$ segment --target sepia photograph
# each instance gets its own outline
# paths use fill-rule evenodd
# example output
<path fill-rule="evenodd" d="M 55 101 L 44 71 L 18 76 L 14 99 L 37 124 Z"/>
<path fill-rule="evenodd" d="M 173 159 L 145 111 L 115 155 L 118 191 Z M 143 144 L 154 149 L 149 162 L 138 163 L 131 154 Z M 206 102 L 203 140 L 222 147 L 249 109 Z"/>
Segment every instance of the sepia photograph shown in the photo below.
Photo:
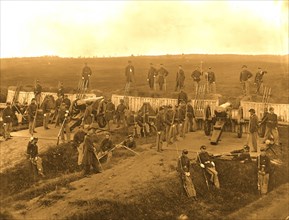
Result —
<path fill-rule="evenodd" d="M 289 220 L 289 13 L 289 0 L 150 0 L 0 0 L 0 205 L 0 220 L 247 220 Z"/>

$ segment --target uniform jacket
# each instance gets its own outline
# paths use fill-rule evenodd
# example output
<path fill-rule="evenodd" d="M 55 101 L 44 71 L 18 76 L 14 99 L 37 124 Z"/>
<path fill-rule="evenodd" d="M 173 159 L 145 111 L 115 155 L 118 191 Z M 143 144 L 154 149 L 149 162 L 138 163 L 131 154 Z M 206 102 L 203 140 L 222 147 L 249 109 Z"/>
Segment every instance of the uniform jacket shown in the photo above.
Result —
<path fill-rule="evenodd" d="M 258 83 L 263 82 L 263 77 L 265 73 L 266 72 L 260 71 L 258 71 L 255 76 L 255 81 L 253 82 Z"/>
<path fill-rule="evenodd" d="M 157 72 L 159 78 L 158 79 L 159 84 L 160 83 L 164 83 L 164 78 L 168 76 L 168 72 L 165 68 L 161 67 Z"/>
<path fill-rule="evenodd" d="M 240 77 L 240 82 L 245 81 L 246 81 L 253 76 L 252 73 L 247 70 L 243 70 L 242 72 L 241 70 Z"/>
<path fill-rule="evenodd" d="M 46 113 L 50 113 L 51 109 L 50 101 L 47 99 L 45 99 L 42 104 L 42 108 L 44 115 Z"/>
<path fill-rule="evenodd" d="M 249 125 L 250 125 L 249 129 L 250 133 L 253 133 L 258 131 L 258 118 L 256 114 L 254 114 L 250 116 L 250 118 Z"/>
<path fill-rule="evenodd" d="M 262 168 L 265 173 L 269 173 L 270 171 L 271 165 L 269 157 L 266 154 L 265 156 L 259 155 L 257 158 L 257 165 L 258 171 L 262 171 Z"/>
<path fill-rule="evenodd" d="M 34 89 L 34 94 L 36 95 L 41 93 L 42 91 L 42 86 L 39 84 L 37 84 Z"/>
<path fill-rule="evenodd" d="M 194 70 L 191 75 L 191 77 L 192 77 L 194 81 L 198 82 L 202 79 L 200 79 L 201 73 L 199 70 Z"/>
<path fill-rule="evenodd" d="M 215 73 L 211 71 L 209 71 L 208 74 L 208 82 L 211 83 L 212 83 L 216 81 L 215 77 Z"/>
<path fill-rule="evenodd" d="M 157 71 L 156 68 L 152 67 L 150 67 L 149 71 L 148 69 L 148 74 L 147 79 L 153 80 L 151 79 L 155 78 L 153 77 L 157 75 Z"/>
<path fill-rule="evenodd" d="M 35 158 L 38 154 L 38 148 L 37 144 L 33 144 L 30 140 L 27 147 L 27 154 L 29 154 L 31 158 Z"/>
<path fill-rule="evenodd" d="M 188 98 L 187 93 L 186 93 L 182 91 L 178 94 L 178 101 L 180 104 L 180 101 L 185 101 L 187 104 Z"/>
<path fill-rule="evenodd" d="M 95 153 L 94 154 L 95 149 L 93 144 L 93 140 L 92 136 L 87 134 L 84 139 L 83 150 L 84 154 L 83 159 L 83 164 L 84 166 L 93 165 L 91 164 L 95 161 L 94 158 L 96 158 Z"/>
<path fill-rule="evenodd" d="M 207 167 L 213 167 L 213 165 L 211 163 L 211 158 L 209 154 L 207 153 L 209 152 L 200 152 L 199 155 L 198 161 L 200 157 L 200 159 L 202 164 L 203 164 Z"/>
<path fill-rule="evenodd" d="M 266 117 L 266 126 L 269 128 L 276 128 L 278 124 L 278 118 L 276 114 L 275 113 L 271 114 L 273 113 L 268 113 Z"/>
<path fill-rule="evenodd" d="M 91 77 L 92 73 L 92 72 L 90 67 L 86 66 L 85 66 L 82 71 L 82 77 L 84 77 L 84 79 L 88 79 L 90 75 Z"/>
<path fill-rule="evenodd" d="M 37 106 L 38 105 L 34 104 L 31 103 L 28 107 L 28 119 L 30 122 L 34 120 L 35 114 L 36 114 Z"/>
<path fill-rule="evenodd" d="M 183 82 L 185 79 L 185 74 L 183 70 L 184 69 L 181 69 L 177 71 L 176 80 L 176 81 L 181 82 Z"/>
<path fill-rule="evenodd" d="M 175 114 L 174 110 L 170 109 L 169 108 L 165 114 L 165 124 L 169 126 L 171 126 L 174 121 Z"/>
<path fill-rule="evenodd" d="M 187 104 L 187 117 L 190 118 L 194 118 L 195 117 L 194 110 L 193 106 L 191 104 Z"/>
<path fill-rule="evenodd" d="M 124 115 L 125 114 L 125 110 L 127 109 L 126 105 L 125 105 L 122 103 L 118 105 L 116 110 L 116 114 L 120 115 Z"/>
<path fill-rule="evenodd" d="M 125 69 L 125 74 L 127 83 L 128 82 L 132 82 L 134 74 L 135 73 L 134 66 L 130 65 L 128 65 Z"/>
<path fill-rule="evenodd" d="M 183 155 L 179 157 L 178 164 L 178 171 L 182 173 L 183 174 L 185 172 L 190 172 L 190 161 L 188 157 L 184 155 Z"/>
<path fill-rule="evenodd" d="M 3 116 L 2 114 L 3 122 L 6 123 L 11 123 L 13 118 L 14 114 L 11 108 L 12 107 L 6 107 L 3 111 Z"/>
<path fill-rule="evenodd" d="M 129 140 L 125 140 L 123 144 L 127 147 L 130 148 L 135 148 L 136 147 L 136 143 L 135 140 L 131 141 Z"/>
<path fill-rule="evenodd" d="M 161 113 L 158 113 L 156 117 L 156 125 L 157 131 L 164 131 L 165 127 L 165 115 Z"/>
<path fill-rule="evenodd" d="M 269 112 L 264 112 L 263 116 L 260 123 L 262 124 L 266 123 L 267 119 L 267 114 L 268 116 Z"/>

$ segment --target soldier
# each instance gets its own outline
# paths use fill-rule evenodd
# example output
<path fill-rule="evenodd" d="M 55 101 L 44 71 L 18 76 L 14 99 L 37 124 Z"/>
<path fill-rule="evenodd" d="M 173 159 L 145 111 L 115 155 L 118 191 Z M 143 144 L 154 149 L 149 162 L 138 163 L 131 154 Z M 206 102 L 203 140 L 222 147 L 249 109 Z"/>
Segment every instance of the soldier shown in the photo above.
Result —
<path fill-rule="evenodd" d="M 247 144 L 248 146 L 252 146 L 253 147 L 253 151 L 251 152 L 257 152 L 257 146 L 258 128 L 258 118 L 256 114 L 254 109 L 250 109 L 249 112 L 250 112 L 249 127 L 249 134 Z"/>
<path fill-rule="evenodd" d="M 230 153 L 234 156 L 233 160 L 237 160 L 241 162 L 241 163 L 245 163 L 252 162 L 252 160 L 250 154 L 250 147 L 248 145 L 244 145 L 243 149 L 239 150 L 235 150 L 231 152 Z"/>
<path fill-rule="evenodd" d="M 68 95 L 64 95 L 63 102 L 64 103 L 66 104 L 67 109 L 69 109 L 71 105 L 71 102 L 69 98 L 68 99 Z"/>
<path fill-rule="evenodd" d="M 266 129 L 264 139 L 264 144 L 267 139 L 270 139 L 271 135 L 273 136 L 275 144 L 278 146 L 280 145 L 279 140 L 278 123 L 278 118 L 276 114 L 274 112 L 274 108 L 272 107 L 269 108 L 269 113 L 267 115 L 265 119 L 266 123 Z"/>
<path fill-rule="evenodd" d="M 157 76 L 157 71 L 155 67 L 154 69 L 153 63 L 150 63 L 150 69 L 148 71 L 147 81 L 148 81 L 150 89 L 153 90 L 154 88 L 155 80 L 156 74 Z"/>
<path fill-rule="evenodd" d="M 220 187 L 220 185 L 218 177 L 218 172 L 216 171 L 215 164 L 211 159 L 211 157 L 206 150 L 206 146 L 202 145 L 200 148 L 201 152 L 198 154 L 198 158 L 200 163 L 200 166 L 208 172 L 211 176 L 210 181 L 214 183 L 215 186 L 218 190 Z"/>
<path fill-rule="evenodd" d="M 163 86 L 165 83 L 165 92 L 166 90 L 166 78 L 168 75 L 168 71 L 165 69 L 163 64 L 160 64 L 160 68 L 157 72 L 158 78 L 159 88 L 161 92 L 163 90 Z"/>
<path fill-rule="evenodd" d="M 89 86 L 89 78 L 92 74 L 91 68 L 86 64 L 88 63 L 85 63 L 85 65 L 82 71 L 82 78 L 84 87 L 86 90 Z"/>
<path fill-rule="evenodd" d="M 267 106 L 266 108 L 265 106 L 263 116 L 260 123 L 259 124 L 259 128 L 260 126 L 261 130 L 259 134 L 259 137 L 264 138 L 265 134 L 266 128 L 267 115 L 269 114 Z"/>
<path fill-rule="evenodd" d="M 11 138 L 11 137 L 10 133 L 12 129 L 12 125 L 13 115 L 14 115 L 12 110 L 11 107 L 11 102 L 7 102 L 6 104 L 6 108 L 3 110 L 3 114 L 2 116 L 3 120 L 4 132 L 4 137 L 5 141 Z"/>
<path fill-rule="evenodd" d="M 247 70 L 247 66 L 245 65 L 243 65 L 242 68 L 242 70 L 240 74 L 240 82 L 242 85 L 243 93 L 245 96 L 250 94 L 249 85 L 250 87 L 249 80 L 252 76 L 253 76 L 251 72 Z"/>
<path fill-rule="evenodd" d="M 31 137 L 31 139 L 28 143 L 27 150 L 26 152 L 29 158 L 28 159 L 30 160 L 34 176 L 39 175 L 42 177 L 46 177 L 45 176 L 43 172 L 42 159 L 39 157 L 38 152 L 38 145 L 37 147 L 38 138 L 34 137 Z"/>
<path fill-rule="evenodd" d="M 46 96 L 42 104 L 43 116 L 43 126 L 45 130 L 46 128 L 46 130 L 50 128 L 48 126 L 51 110 L 50 97 L 48 96 Z"/>
<path fill-rule="evenodd" d="M 168 105 L 167 112 L 166 110 L 165 116 L 166 132 L 165 131 L 166 135 L 166 139 L 167 145 L 171 144 L 174 142 L 171 139 L 175 132 L 174 131 L 174 124 L 175 112 L 172 108 L 172 105 Z M 175 136 L 174 137 L 175 139 Z"/>
<path fill-rule="evenodd" d="M 195 201 L 196 199 L 196 193 L 195 189 L 190 173 L 191 164 L 189 159 L 187 156 L 188 152 L 185 148 L 182 152 L 182 156 L 180 157 L 179 157 L 177 166 L 180 177 L 182 184 L 183 185 L 188 197 L 193 197 Z"/>
<path fill-rule="evenodd" d="M 194 86 L 195 90 L 195 93 L 197 93 L 199 86 L 200 80 L 201 80 L 200 78 L 202 74 L 200 71 L 200 68 L 197 66 L 195 70 L 192 72 L 191 76 L 193 79 Z"/>
<path fill-rule="evenodd" d="M 105 110 L 105 119 L 107 123 L 108 129 L 109 131 L 110 129 L 110 121 L 113 121 L 114 120 L 115 110 L 115 106 L 112 102 L 110 98 L 109 100 L 108 98 Z"/>
<path fill-rule="evenodd" d="M 35 97 L 37 105 L 40 106 L 41 96 L 42 90 L 42 86 L 40 85 L 40 81 L 38 80 L 36 80 L 36 84 L 34 90 Z"/>
<path fill-rule="evenodd" d="M 178 113 L 179 125 L 179 129 L 180 137 L 186 138 L 185 137 L 185 127 L 186 111 L 186 102 L 182 101 L 181 100 L 179 107 Z"/>
<path fill-rule="evenodd" d="M 194 109 L 190 102 L 187 102 L 187 113 L 186 118 L 188 126 L 188 131 L 192 132 L 194 131 L 193 128 L 194 119 L 195 119 Z"/>
<path fill-rule="evenodd" d="M 258 71 L 255 76 L 255 79 L 254 83 L 256 86 L 256 94 L 259 94 L 263 88 L 263 77 L 265 73 L 266 75 L 267 71 L 262 71 L 261 67 L 258 67 Z"/>
<path fill-rule="evenodd" d="M 69 111 L 65 103 L 62 103 L 59 110 L 59 121 L 61 125 L 61 129 L 60 133 L 61 135 L 61 139 L 63 142 L 64 143 L 66 142 L 65 140 L 65 136 L 66 134 L 66 138 L 67 142 L 70 142 L 71 140 L 71 134 L 69 125 L 70 117 Z"/>
<path fill-rule="evenodd" d="M 57 93 L 58 97 L 63 96 L 64 96 L 64 91 L 63 82 L 60 82 L 59 85 Z"/>
<path fill-rule="evenodd" d="M 114 146 L 111 139 L 110 133 L 107 133 L 106 132 L 105 137 L 102 141 L 100 145 L 100 150 L 104 153 L 112 149 Z"/>
<path fill-rule="evenodd" d="M 262 195 L 267 194 L 268 191 L 269 175 L 271 167 L 271 164 L 270 159 L 266 154 L 266 150 L 264 146 L 262 146 L 260 150 L 260 154 L 257 158 L 258 179 L 258 190 L 261 196 Z"/>
<path fill-rule="evenodd" d="M 179 65 L 179 70 L 177 71 L 176 80 L 176 84 L 175 91 L 179 91 L 179 90 L 184 88 L 185 74 L 182 68 L 182 65 Z"/>
<path fill-rule="evenodd" d="M 135 71 L 134 66 L 133 66 L 131 61 L 129 59 L 128 64 L 125 69 L 125 74 L 126 80 L 125 91 L 126 93 L 130 91 L 130 86 L 133 81 L 134 83 L 134 77 Z"/>
<path fill-rule="evenodd" d="M 164 111 L 164 107 L 160 107 L 159 110 L 159 111 L 156 116 L 156 121 L 157 137 L 156 141 L 157 151 L 159 152 L 163 151 L 162 147 L 163 141 L 163 137 L 165 129 L 165 120 Z"/>
<path fill-rule="evenodd" d="M 92 125 L 88 129 L 87 135 L 85 137 L 83 147 L 83 160 L 82 162 L 84 166 L 84 175 L 86 176 L 90 175 L 90 170 L 92 165 L 94 173 L 100 173 L 102 172 L 101 165 L 99 161 L 96 153 L 96 149 L 94 145 L 94 141 L 93 137 L 95 133 L 96 129 L 96 127 Z"/>
<path fill-rule="evenodd" d="M 215 74 L 211 69 L 213 68 L 209 67 L 209 70 L 207 74 L 208 85 L 209 89 L 208 87 L 209 92 L 214 93 L 216 93 L 216 81 Z"/>
<path fill-rule="evenodd" d="M 123 143 L 123 145 L 131 149 L 136 148 L 136 141 L 135 143 L 134 136 L 133 135 L 129 135 L 127 139 L 127 141 L 126 139 Z"/>
<path fill-rule="evenodd" d="M 186 92 L 182 89 L 181 89 L 180 93 L 178 95 L 178 103 L 179 105 L 181 101 L 184 101 L 186 104 L 188 101 L 188 96 Z"/>
<path fill-rule="evenodd" d="M 146 126 L 146 122 L 145 113 L 141 112 L 143 111 L 138 111 L 137 115 L 135 119 L 136 124 L 140 127 L 140 134 L 143 138 L 144 137 L 146 136 L 148 132 Z"/>
<path fill-rule="evenodd" d="M 38 107 L 36 103 L 36 99 L 34 97 L 31 101 L 30 105 L 28 107 L 28 116 L 29 128 L 29 132 L 33 137 L 33 133 L 38 133 L 35 130 L 37 116 L 36 112 L 37 114 Z"/>
<path fill-rule="evenodd" d="M 79 147 L 80 144 L 83 143 L 86 133 L 82 127 L 83 126 L 79 126 L 78 130 L 76 132 L 73 137 L 74 146 L 77 147 Z"/>
<path fill-rule="evenodd" d="M 120 123 L 123 123 L 123 126 L 126 127 L 126 124 L 125 113 L 127 109 L 126 105 L 124 104 L 124 100 L 122 99 L 120 99 L 120 103 L 117 107 L 116 111 L 117 127 L 118 128 L 120 127 Z"/>

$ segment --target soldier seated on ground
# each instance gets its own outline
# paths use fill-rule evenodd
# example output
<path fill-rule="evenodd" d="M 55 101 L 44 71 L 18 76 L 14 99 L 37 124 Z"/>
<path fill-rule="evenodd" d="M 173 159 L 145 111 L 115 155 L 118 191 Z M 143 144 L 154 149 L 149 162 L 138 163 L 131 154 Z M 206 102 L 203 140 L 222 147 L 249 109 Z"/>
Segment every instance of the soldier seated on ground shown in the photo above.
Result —
<path fill-rule="evenodd" d="M 134 139 L 133 135 L 129 135 L 127 139 L 127 140 L 124 141 L 123 144 L 125 146 L 132 149 L 135 148 L 136 148 L 136 143 Z"/>
<path fill-rule="evenodd" d="M 234 156 L 233 160 L 237 160 L 241 162 L 241 163 L 245 163 L 252 162 L 252 160 L 249 151 L 250 153 L 250 147 L 248 145 L 244 145 L 243 149 L 239 150 L 235 150 L 231 152 L 230 153 Z"/>
<path fill-rule="evenodd" d="M 100 145 L 100 149 L 102 152 L 106 152 L 113 148 L 114 147 L 111 139 L 110 133 L 106 133 L 105 137 L 102 141 Z"/>

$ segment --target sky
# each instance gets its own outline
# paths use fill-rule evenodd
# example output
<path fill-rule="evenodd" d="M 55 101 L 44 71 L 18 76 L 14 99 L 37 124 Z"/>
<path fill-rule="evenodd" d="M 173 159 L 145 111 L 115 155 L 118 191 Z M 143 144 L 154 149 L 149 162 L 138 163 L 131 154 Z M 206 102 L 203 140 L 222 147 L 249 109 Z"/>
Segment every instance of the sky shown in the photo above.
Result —
<path fill-rule="evenodd" d="M 209 1 L 68 1 L 15 1 L 1 0 L 1 52 L 0 57 L 27 57 L 48 55 L 66 57 L 118 56 L 143 55 L 187 54 L 288 54 L 288 0 L 228 1 L 223 0 Z"/>

